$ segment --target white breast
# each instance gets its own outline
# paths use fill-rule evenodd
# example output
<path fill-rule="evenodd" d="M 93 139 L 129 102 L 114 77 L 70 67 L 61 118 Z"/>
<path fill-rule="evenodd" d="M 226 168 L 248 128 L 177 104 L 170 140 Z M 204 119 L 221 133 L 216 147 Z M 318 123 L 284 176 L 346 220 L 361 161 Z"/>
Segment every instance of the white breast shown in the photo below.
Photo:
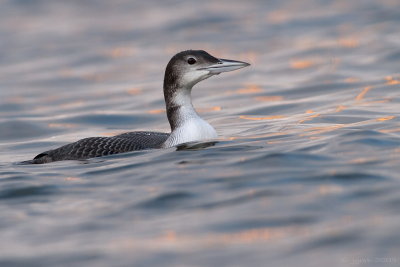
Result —
<path fill-rule="evenodd" d="M 185 120 L 184 123 L 174 130 L 166 141 L 163 145 L 164 148 L 175 146 L 179 144 L 190 142 L 208 140 L 217 138 L 218 136 L 214 128 L 208 123 L 199 117 L 195 116 Z"/>

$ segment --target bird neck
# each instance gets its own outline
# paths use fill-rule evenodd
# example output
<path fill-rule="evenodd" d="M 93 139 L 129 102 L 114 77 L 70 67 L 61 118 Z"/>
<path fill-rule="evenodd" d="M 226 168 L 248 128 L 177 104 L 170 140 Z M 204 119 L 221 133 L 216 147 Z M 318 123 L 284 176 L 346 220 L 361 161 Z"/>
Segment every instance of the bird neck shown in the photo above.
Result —
<path fill-rule="evenodd" d="M 182 84 L 182 80 L 176 72 L 175 73 L 169 63 L 167 66 L 164 78 L 164 95 L 168 120 L 171 128 L 171 133 L 167 140 L 163 143 L 162 147 L 166 148 L 180 144 L 190 142 L 207 140 L 217 138 L 217 134 L 214 128 L 200 117 L 195 110 L 192 104 L 191 95 L 192 88 L 195 83 L 191 84 Z"/>
<path fill-rule="evenodd" d="M 163 143 L 162 147 L 166 148 L 180 144 L 189 142 L 209 140 L 217 138 L 218 136 L 214 128 L 207 122 L 198 115 L 193 106 L 191 100 L 191 88 L 179 88 L 169 89 L 164 88 L 166 106 L 168 119 L 171 127 L 171 133 L 167 140 Z"/>
<path fill-rule="evenodd" d="M 168 88 L 164 88 L 164 92 L 168 120 L 171 128 L 171 132 L 172 132 L 179 127 L 185 124 L 188 120 L 197 119 L 201 119 L 192 105 L 191 94 L 192 87 L 184 88 Z M 165 93 L 166 91 L 168 94 Z"/>

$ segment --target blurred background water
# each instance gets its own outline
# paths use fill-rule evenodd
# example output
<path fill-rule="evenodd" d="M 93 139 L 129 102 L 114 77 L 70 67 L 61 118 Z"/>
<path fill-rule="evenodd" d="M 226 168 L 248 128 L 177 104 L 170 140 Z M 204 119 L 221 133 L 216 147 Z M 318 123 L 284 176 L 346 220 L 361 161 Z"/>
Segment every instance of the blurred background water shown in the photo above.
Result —
<path fill-rule="evenodd" d="M 177 1 L 87 0 L 83 1 L 1 0 L 0 14 L 0 266 L 355 266 L 396 266 L 400 264 L 400 160 L 400 100 L 400 4 L 398 0 L 364 1 L 295 0 L 281 1 Z M 251 67 L 204 81 L 194 88 L 194 103 L 200 114 L 217 129 L 221 140 L 214 146 L 202 149 L 140 151 L 84 161 L 68 161 L 36 166 L 20 166 L 15 162 L 30 159 L 40 152 L 89 136 L 106 136 L 133 130 L 169 131 L 162 93 L 163 70 L 172 55 L 185 49 L 203 49 L 215 56 L 251 62 Z"/>

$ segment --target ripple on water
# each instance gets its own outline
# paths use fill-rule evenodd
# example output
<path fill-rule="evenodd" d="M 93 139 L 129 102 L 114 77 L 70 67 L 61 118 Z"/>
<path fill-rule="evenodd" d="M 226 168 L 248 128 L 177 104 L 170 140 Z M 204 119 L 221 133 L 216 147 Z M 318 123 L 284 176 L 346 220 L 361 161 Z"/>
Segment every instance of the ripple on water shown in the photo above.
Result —
<path fill-rule="evenodd" d="M 238 162 L 234 164 L 244 167 L 249 167 L 251 168 L 264 166 L 279 167 L 283 167 L 288 166 L 292 167 L 299 166 L 311 166 L 317 164 L 320 166 L 329 164 L 331 158 L 327 156 L 320 155 L 307 153 L 293 152 L 280 153 L 280 152 L 272 152 L 267 153 L 260 153 L 256 156 L 252 156 L 248 158 L 242 159 Z"/>
<path fill-rule="evenodd" d="M 334 181 L 338 183 L 342 182 L 348 184 L 352 184 L 350 183 L 356 184 L 360 182 L 361 181 L 368 182 L 366 181 L 373 182 L 380 182 L 386 180 L 387 178 L 383 176 L 377 174 L 351 171 L 347 172 L 338 170 L 339 171 L 333 171 L 329 173 L 322 175 L 312 176 L 308 178 L 303 179 L 305 180 L 312 181 L 327 181 L 329 180 Z"/>
<path fill-rule="evenodd" d="M 49 136 L 61 131 L 53 128 L 49 128 L 40 123 L 36 123 L 24 121 L 7 121 L 0 123 L 0 141 L 22 140 L 20 139 L 34 138 L 44 136 Z"/>
<path fill-rule="evenodd" d="M 167 210 L 178 209 L 183 207 L 187 207 L 188 203 L 188 201 L 194 198 L 195 194 L 184 191 L 175 191 L 177 192 L 172 192 L 164 193 L 160 195 L 153 197 L 136 205 L 138 207 L 146 209 L 157 209 L 162 210 L 169 209 Z"/>
<path fill-rule="evenodd" d="M 292 253 L 303 253 L 312 251 L 330 249 L 335 248 L 338 246 L 345 247 L 349 248 L 356 244 L 362 241 L 364 236 L 365 230 L 361 229 L 352 229 L 350 230 L 337 232 L 333 234 L 331 233 L 321 233 L 316 236 L 310 241 L 305 243 L 299 244 L 296 248 L 292 250 Z"/>
<path fill-rule="evenodd" d="M 269 228 L 295 226 L 308 226 L 318 222 L 318 218 L 312 215 L 300 215 L 296 214 L 292 216 L 287 216 L 277 217 L 272 215 L 263 217 L 257 218 L 251 219 L 243 219 L 236 221 L 229 222 L 215 225 L 211 228 L 219 232 L 232 232 L 241 231 L 249 229 Z"/>
<path fill-rule="evenodd" d="M 0 104 L 0 112 L 8 113 L 21 111 L 26 109 L 24 105 L 19 104 L 15 103 L 3 103 L 5 104 Z"/>
<path fill-rule="evenodd" d="M 256 201 L 263 198 L 274 197 L 282 195 L 282 193 L 275 190 L 260 190 L 256 191 L 252 191 L 250 194 L 247 192 L 239 194 L 236 196 L 228 199 L 208 201 L 209 200 L 205 201 L 206 203 L 196 206 L 196 208 L 205 209 L 211 209 L 226 208 L 230 206 L 232 206 L 244 204 L 247 202 Z M 243 189 L 245 187 L 243 186 L 238 186 L 237 188 Z M 226 180 L 219 180 L 225 182 L 229 182 Z M 230 188 L 234 188 L 232 187 L 230 186 Z"/>
<path fill-rule="evenodd" d="M 348 131 L 339 135 L 335 137 L 335 142 L 329 144 L 329 147 L 335 146 L 338 148 L 343 147 L 343 148 L 351 150 L 351 148 L 356 147 L 359 151 L 374 150 L 380 149 L 380 150 L 384 151 L 388 149 L 395 148 L 400 146 L 400 139 L 396 136 L 390 134 L 382 133 L 378 131 L 372 130 L 356 130 L 352 131 Z"/>
<path fill-rule="evenodd" d="M 12 183 L 2 187 L 0 191 L 0 199 L 7 200 L 16 200 L 24 198 L 28 201 L 34 201 L 38 198 L 46 201 L 48 195 L 58 194 L 60 193 L 56 186 L 52 185 L 34 185 L 28 184 L 21 187 L 21 183 L 15 184 L 17 183 Z"/>
<path fill-rule="evenodd" d="M 126 128 L 136 124 L 150 123 L 154 120 L 153 116 L 140 115 L 136 115 L 128 114 L 130 115 L 112 114 L 90 114 L 88 115 L 79 115 L 60 120 L 60 122 L 67 123 L 79 124 L 88 125 L 109 125 L 115 127 L 117 126 L 126 129 Z"/>

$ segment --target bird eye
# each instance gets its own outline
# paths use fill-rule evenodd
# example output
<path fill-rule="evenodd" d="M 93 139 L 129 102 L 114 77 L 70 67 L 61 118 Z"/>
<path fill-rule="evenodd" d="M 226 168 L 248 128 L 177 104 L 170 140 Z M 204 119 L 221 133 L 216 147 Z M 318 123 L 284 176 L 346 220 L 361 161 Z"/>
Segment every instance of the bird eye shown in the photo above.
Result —
<path fill-rule="evenodd" d="M 196 63 L 196 59 L 194 58 L 188 58 L 187 63 L 188 61 L 188 64 L 192 65 Z"/>

